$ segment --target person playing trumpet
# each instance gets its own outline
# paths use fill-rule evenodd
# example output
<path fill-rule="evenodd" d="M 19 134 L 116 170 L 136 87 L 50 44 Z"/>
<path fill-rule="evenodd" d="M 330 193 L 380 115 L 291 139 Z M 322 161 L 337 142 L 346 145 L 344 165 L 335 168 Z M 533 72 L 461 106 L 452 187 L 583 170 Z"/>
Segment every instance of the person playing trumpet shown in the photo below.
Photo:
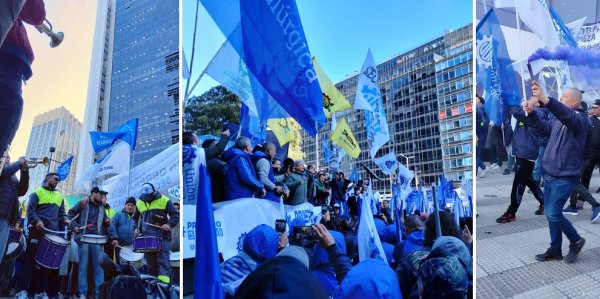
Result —
<path fill-rule="evenodd" d="M 2 169 L 0 176 L 0 260 L 1 263 L 6 251 L 10 225 L 15 225 L 20 217 L 19 216 L 18 211 L 19 204 L 18 197 L 26 194 L 29 186 L 29 177 L 28 166 L 24 157 L 20 157 L 16 162 L 10 164 L 10 155 L 5 156 L 7 166 Z M 16 179 L 15 173 L 21 170 L 20 179 Z"/>

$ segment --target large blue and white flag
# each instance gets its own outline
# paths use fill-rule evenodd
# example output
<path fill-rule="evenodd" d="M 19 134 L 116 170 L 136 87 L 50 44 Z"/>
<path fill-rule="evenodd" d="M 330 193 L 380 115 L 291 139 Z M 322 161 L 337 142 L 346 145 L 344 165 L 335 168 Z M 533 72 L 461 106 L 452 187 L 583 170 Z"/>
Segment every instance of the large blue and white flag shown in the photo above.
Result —
<path fill-rule="evenodd" d="M 251 139 L 253 145 L 260 144 L 264 143 L 267 137 L 267 120 L 262 120 L 257 116 L 253 115 L 248 106 L 244 102 L 242 105 L 240 115 L 240 120 L 241 134 Z"/>
<path fill-rule="evenodd" d="M 221 282 L 221 278 L 219 260 L 219 253 L 217 243 L 217 233 L 212 204 L 210 177 L 207 168 L 204 150 L 195 148 L 199 162 L 198 174 L 199 178 L 198 185 L 189 187 L 194 187 L 197 191 L 195 226 L 195 238 L 202 241 L 202 246 L 196 246 L 195 256 L 200 258 L 195 258 L 194 275 L 194 298 L 223 298 L 224 294 Z M 184 181 L 184 190 L 186 190 L 185 179 Z"/>
<path fill-rule="evenodd" d="M 520 84 L 517 80 L 517 74 L 513 68 L 512 61 L 509 55 L 501 28 L 499 24 L 494 10 L 490 9 L 476 27 L 476 52 L 477 70 L 476 74 L 477 84 L 485 87 L 485 110 L 493 123 L 497 125 L 502 123 L 504 110 L 511 105 L 520 105 L 521 99 L 519 88 Z"/>
<path fill-rule="evenodd" d="M 59 181 L 63 181 L 67 178 L 70 171 L 71 166 L 73 158 L 73 156 L 70 156 L 70 157 L 59 165 L 56 171 L 59 177 Z"/>
<path fill-rule="evenodd" d="M 384 252 L 374 221 L 372 207 L 373 194 L 370 183 L 368 189 L 363 199 L 360 209 L 360 220 L 357 235 L 357 240 L 359 252 L 359 260 L 362 261 L 371 258 L 378 258 L 383 260 L 387 263 L 388 262 Z"/>
<path fill-rule="evenodd" d="M 376 104 L 377 100 L 380 96 L 380 92 L 378 84 L 378 74 L 376 65 L 373 57 L 369 49 L 361 70 L 358 77 L 356 94 L 353 108 L 370 111 L 376 111 L 374 108 Z"/>
<path fill-rule="evenodd" d="M 318 128 L 325 123 L 322 94 L 312 62 L 310 53 L 295 1 L 291 0 L 285 0 L 274 2 L 232 0 L 234 1 L 201 0 L 203 5 L 236 51 L 245 63 L 249 71 L 256 77 L 257 81 L 311 136 L 316 136 Z"/>
<path fill-rule="evenodd" d="M 91 183 L 98 178 L 108 175 L 117 174 L 128 174 L 130 168 L 131 150 L 130 144 L 124 141 L 117 140 L 117 142 L 98 160 L 91 166 L 86 169 L 81 176 L 78 177 L 76 183 L 76 189 L 85 190 L 90 187 Z"/>
<path fill-rule="evenodd" d="M 90 132 L 90 136 L 93 148 L 95 153 L 98 153 L 110 147 L 118 140 L 122 140 L 126 142 L 131 146 L 131 150 L 135 150 L 137 138 L 138 122 L 137 118 L 129 121 L 115 130 L 110 132 Z"/>
<path fill-rule="evenodd" d="M 379 167 L 385 175 L 389 175 L 395 171 L 399 166 L 399 162 L 397 161 L 396 156 L 394 152 L 391 152 L 381 157 L 374 159 L 374 163 L 379 166 Z"/>
<path fill-rule="evenodd" d="M 415 176 L 414 173 L 407 168 L 402 164 L 398 162 L 398 179 L 397 179 L 399 187 L 410 186 L 410 182 L 412 181 Z"/>

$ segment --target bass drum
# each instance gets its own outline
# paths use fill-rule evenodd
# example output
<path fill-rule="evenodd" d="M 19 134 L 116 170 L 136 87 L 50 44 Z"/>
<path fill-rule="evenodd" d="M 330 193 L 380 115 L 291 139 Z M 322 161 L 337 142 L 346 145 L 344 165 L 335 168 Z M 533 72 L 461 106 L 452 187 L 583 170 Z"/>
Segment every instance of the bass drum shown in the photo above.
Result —
<path fill-rule="evenodd" d="M 19 242 L 14 242 L 11 240 L 8 244 L 5 256 L 4 258 L 8 260 L 14 259 L 20 256 L 26 249 L 26 241 L 25 236 L 21 234 L 20 238 L 21 237 Z"/>

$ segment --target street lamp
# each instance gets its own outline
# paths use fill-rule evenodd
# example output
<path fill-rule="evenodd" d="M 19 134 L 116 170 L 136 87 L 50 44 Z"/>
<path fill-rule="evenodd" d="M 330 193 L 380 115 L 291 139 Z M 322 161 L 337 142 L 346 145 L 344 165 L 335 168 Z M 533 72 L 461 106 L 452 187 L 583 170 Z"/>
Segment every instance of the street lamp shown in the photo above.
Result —
<path fill-rule="evenodd" d="M 47 172 L 50 173 L 51 164 L 53 160 L 52 159 L 53 154 L 56 150 L 56 148 L 54 147 L 50 147 L 49 152 L 50 150 L 50 155 L 48 163 L 48 168 Z"/>

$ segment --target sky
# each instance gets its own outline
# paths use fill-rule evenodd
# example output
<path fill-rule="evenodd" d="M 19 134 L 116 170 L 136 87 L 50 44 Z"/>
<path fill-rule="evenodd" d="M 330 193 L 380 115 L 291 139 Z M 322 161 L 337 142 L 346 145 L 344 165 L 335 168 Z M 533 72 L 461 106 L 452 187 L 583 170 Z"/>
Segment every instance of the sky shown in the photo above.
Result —
<path fill-rule="evenodd" d="M 69 1 L 45 1 L 46 9 L 46 16 L 53 26 L 55 32 L 62 31 L 65 37 L 62 43 L 56 48 L 50 48 L 49 44 L 50 40 L 45 34 L 39 33 L 32 25 L 26 25 L 28 36 L 34 52 L 35 58 L 32 65 L 33 75 L 23 87 L 24 110 L 19 128 L 11 146 L 11 157 L 19 157 L 25 155 L 27 144 L 35 116 L 61 106 L 65 107 L 82 123 L 86 100 L 89 70 L 91 61 L 92 42 L 95 23 L 97 2 L 89 1 L 67 0 Z"/>
<path fill-rule="evenodd" d="M 316 57 L 324 70 L 333 82 L 338 82 L 361 68 L 369 47 L 377 64 L 408 51 L 443 34 L 445 30 L 457 29 L 472 22 L 473 12 L 472 8 L 473 4 L 470 0 L 440 1 L 434 0 L 406 1 L 389 0 L 381 1 L 361 1 L 333 0 L 323 1 L 300 0 L 296 1 L 311 54 Z M 183 48 L 189 65 L 191 63 L 196 5 L 199 5 L 194 58 L 190 87 L 226 39 L 222 34 L 202 5 L 195 0 L 183 0 L 182 19 L 183 24 L 182 33 Z M 218 84 L 208 76 L 204 76 L 192 94 L 198 95 Z M 183 79 L 184 90 L 186 83 Z"/>

